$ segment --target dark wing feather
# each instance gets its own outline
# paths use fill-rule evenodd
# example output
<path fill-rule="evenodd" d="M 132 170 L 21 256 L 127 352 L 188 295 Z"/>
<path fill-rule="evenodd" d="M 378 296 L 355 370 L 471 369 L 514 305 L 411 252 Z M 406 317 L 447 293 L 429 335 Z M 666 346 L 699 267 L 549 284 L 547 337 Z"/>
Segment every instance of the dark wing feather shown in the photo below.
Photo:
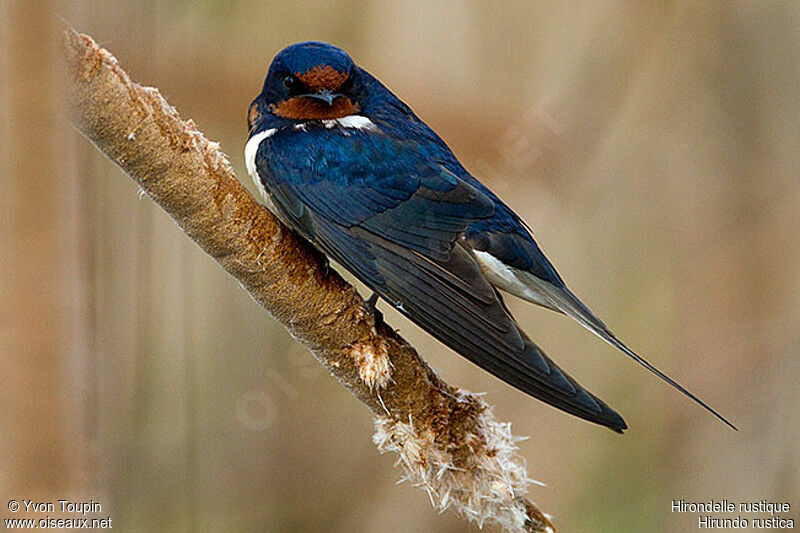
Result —
<path fill-rule="evenodd" d="M 620 432 L 627 427 L 620 416 L 556 366 L 518 327 L 506 310 L 497 292 L 485 279 L 470 253 L 459 242 L 458 238 L 471 223 L 491 215 L 490 202 L 471 186 L 440 168 L 416 160 L 400 165 L 374 157 L 369 177 L 337 176 L 328 169 L 311 179 L 292 176 L 289 169 L 297 162 L 281 164 L 280 158 L 291 157 L 284 150 L 257 157 L 258 170 L 284 220 L 405 315 L 457 352 L 509 384 L 562 410 Z M 408 180 L 400 180 L 396 174 L 387 180 L 383 172 L 402 173 L 411 176 Z M 336 151 L 329 148 L 325 156 L 329 162 Z M 338 173 L 346 173 L 348 167 L 337 164 Z"/>
<path fill-rule="evenodd" d="M 262 142 L 256 157 L 256 166 L 269 191 L 278 190 L 279 200 L 287 203 L 287 210 L 296 218 L 303 217 L 296 204 L 308 206 L 315 214 L 343 227 L 361 226 L 382 237 L 430 257 L 445 259 L 453 242 L 471 222 L 490 217 L 494 211 L 494 203 L 486 196 L 442 166 L 434 163 L 422 154 L 404 148 L 406 144 L 383 136 L 356 131 L 345 135 L 338 135 L 329 130 L 310 127 L 307 131 L 279 134 Z"/>
<path fill-rule="evenodd" d="M 450 259 L 444 262 L 438 262 L 357 229 L 348 230 L 334 238 L 337 247 L 350 240 L 355 242 L 347 247 L 348 255 L 339 255 L 328 247 L 328 230 L 317 224 L 320 247 L 347 268 L 405 315 L 457 352 L 509 384 L 560 409 L 585 419 L 621 431 L 627 428 L 622 418 L 601 400 L 590 393 L 549 359 L 518 327 L 506 311 L 497 293 L 485 280 L 470 254 L 459 245 L 454 246 Z M 355 250 L 360 250 L 363 255 L 353 256 Z"/>

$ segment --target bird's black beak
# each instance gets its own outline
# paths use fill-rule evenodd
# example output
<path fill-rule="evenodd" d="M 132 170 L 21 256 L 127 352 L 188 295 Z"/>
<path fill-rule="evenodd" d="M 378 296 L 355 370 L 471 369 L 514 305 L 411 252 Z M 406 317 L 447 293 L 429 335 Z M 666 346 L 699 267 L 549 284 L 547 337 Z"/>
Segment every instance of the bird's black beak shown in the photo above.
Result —
<path fill-rule="evenodd" d="M 315 99 L 320 100 L 328 104 L 328 106 L 332 106 L 336 98 L 342 96 L 342 94 L 333 92 L 329 90 L 321 90 L 316 92 L 303 95 L 305 97 L 311 98 Z"/>

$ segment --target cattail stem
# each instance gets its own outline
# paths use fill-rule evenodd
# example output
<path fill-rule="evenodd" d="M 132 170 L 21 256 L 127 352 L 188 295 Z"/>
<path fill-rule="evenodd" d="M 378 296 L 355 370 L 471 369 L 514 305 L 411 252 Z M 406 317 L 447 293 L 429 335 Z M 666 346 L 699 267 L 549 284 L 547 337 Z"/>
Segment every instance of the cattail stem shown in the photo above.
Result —
<path fill-rule="evenodd" d="M 300 342 L 355 396 L 377 416 L 375 440 L 381 450 L 397 451 L 407 478 L 425 488 L 438 508 L 453 508 L 469 519 L 481 523 L 495 521 L 512 531 L 553 531 L 550 521 L 523 496 L 529 482 L 508 425 L 495 420 L 489 407 L 478 397 L 448 386 L 430 369 L 409 344 L 375 316 L 356 291 L 334 272 L 327 273 L 308 246 L 283 226 L 237 181 L 229 162 L 216 143 L 207 140 L 190 119 L 184 122 L 157 90 L 133 83 L 111 54 L 87 36 L 69 30 L 65 33 L 73 120 L 80 132 L 138 183 L 142 190 L 174 219 L 184 232 L 241 284 L 244 289 Z"/>

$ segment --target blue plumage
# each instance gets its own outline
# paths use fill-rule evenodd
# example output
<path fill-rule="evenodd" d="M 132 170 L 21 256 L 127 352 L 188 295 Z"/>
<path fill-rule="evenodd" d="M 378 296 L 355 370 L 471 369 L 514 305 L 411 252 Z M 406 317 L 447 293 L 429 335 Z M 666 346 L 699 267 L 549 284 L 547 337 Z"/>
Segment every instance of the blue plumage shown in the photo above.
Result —
<path fill-rule="evenodd" d="M 391 137 L 361 130 L 348 131 L 338 127 L 334 130 L 318 125 L 309 125 L 301 130 L 293 128 L 264 140 L 259 149 L 258 167 L 265 171 L 262 177 L 267 181 L 268 189 L 282 188 L 314 212 L 334 223 L 347 227 L 358 225 L 382 237 L 436 259 L 442 259 L 447 255 L 453 241 L 475 221 L 491 217 L 495 206 L 489 198 L 459 178 L 415 146 Z"/>
<path fill-rule="evenodd" d="M 633 358 L 718 416 L 714 411 L 622 344 L 595 315 L 572 294 L 532 237 L 523 221 L 501 200 L 463 168 L 446 144 L 401 101 L 369 73 L 358 67 L 344 51 L 324 43 L 310 42 L 293 45 L 280 52 L 271 63 L 261 94 L 252 102 L 248 119 L 251 134 L 245 151 L 249 170 L 282 221 L 350 271 L 385 300 L 457 352 L 508 383 L 560 409 L 621 432 L 627 427 L 621 417 L 559 368 L 520 330 L 502 301 L 498 288 L 569 316 Z"/>

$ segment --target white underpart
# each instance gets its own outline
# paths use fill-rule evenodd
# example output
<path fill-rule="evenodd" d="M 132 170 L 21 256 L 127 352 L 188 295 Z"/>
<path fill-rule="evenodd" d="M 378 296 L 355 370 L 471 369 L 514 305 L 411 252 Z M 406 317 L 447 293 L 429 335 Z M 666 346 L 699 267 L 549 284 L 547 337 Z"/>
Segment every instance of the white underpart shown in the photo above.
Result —
<path fill-rule="evenodd" d="M 255 161 L 259 146 L 262 141 L 276 133 L 277 129 L 273 128 L 258 133 L 250 138 L 246 144 L 244 153 L 246 166 L 247 170 L 251 177 L 257 189 L 265 200 L 269 200 L 269 197 L 261 179 L 258 174 Z"/>
<path fill-rule="evenodd" d="M 331 128 L 338 125 L 339 127 L 346 128 L 360 129 L 373 130 L 377 130 L 377 126 L 368 118 L 360 115 L 349 115 L 344 117 L 331 120 L 323 120 L 322 122 L 326 127 Z"/>
<path fill-rule="evenodd" d="M 534 281 L 535 276 L 507 265 L 487 252 L 473 250 L 472 252 L 486 278 L 492 285 L 513 295 L 549 308 L 553 308 L 553 303 L 540 290 L 536 290 L 536 285 Z"/>
<path fill-rule="evenodd" d="M 555 311 L 565 314 L 602 339 L 629 354 L 629 349 L 623 345 L 608 331 L 606 326 L 595 316 L 569 291 L 537 277 L 531 273 L 510 267 L 487 252 L 473 250 L 473 254 L 486 278 L 494 286 L 513 295 Z"/>
<path fill-rule="evenodd" d="M 306 131 L 309 124 L 318 123 L 329 129 L 337 127 L 347 130 L 348 129 L 370 130 L 374 131 L 378 130 L 377 126 L 368 118 L 360 115 L 349 115 L 340 118 L 316 121 L 303 122 L 295 125 L 294 128 L 300 131 Z"/>

